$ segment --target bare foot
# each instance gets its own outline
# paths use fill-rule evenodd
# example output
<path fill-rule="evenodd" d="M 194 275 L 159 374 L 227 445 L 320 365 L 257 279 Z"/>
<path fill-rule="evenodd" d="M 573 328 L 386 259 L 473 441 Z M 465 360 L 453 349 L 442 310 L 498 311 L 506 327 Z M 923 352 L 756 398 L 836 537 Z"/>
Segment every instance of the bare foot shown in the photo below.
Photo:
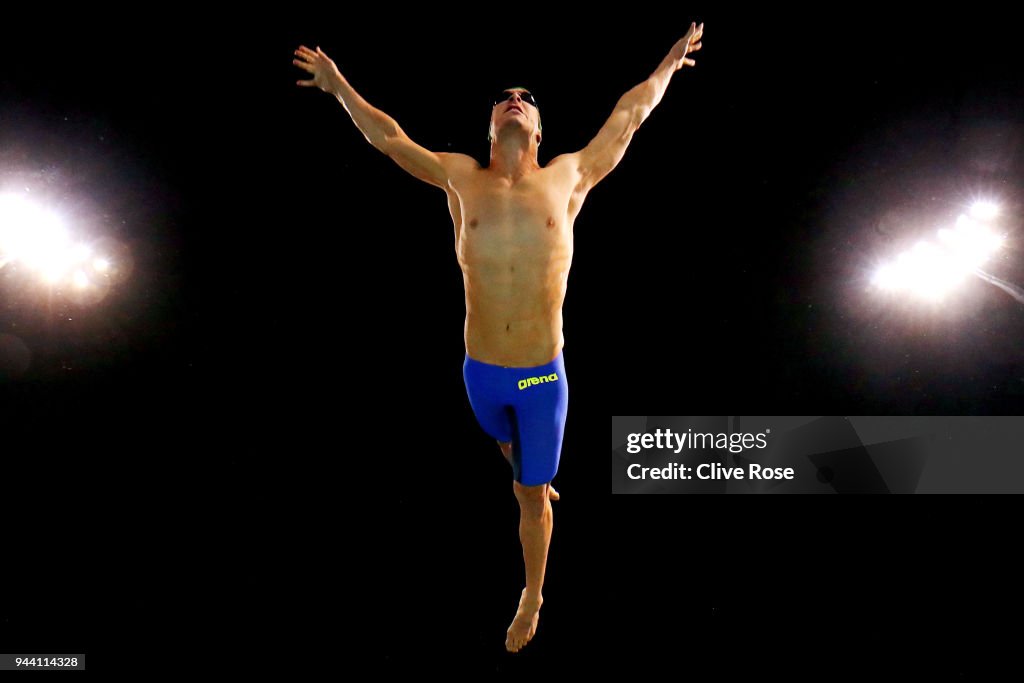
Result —
<path fill-rule="evenodd" d="M 536 599 L 527 600 L 525 588 L 522 593 L 518 609 L 515 617 L 507 632 L 506 644 L 506 650 L 514 653 L 522 649 L 533 637 L 536 631 L 539 617 L 539 612 L 542 602 L 542 596 Z"/>

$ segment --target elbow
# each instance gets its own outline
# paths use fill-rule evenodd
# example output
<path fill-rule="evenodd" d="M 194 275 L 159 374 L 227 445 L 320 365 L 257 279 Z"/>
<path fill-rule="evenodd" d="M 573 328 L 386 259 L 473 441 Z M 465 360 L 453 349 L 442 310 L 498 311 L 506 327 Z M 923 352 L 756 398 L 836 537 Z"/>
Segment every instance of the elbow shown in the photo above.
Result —
<path fill-rule="evenodd" d="M 633 110 L 632 115 L 633 130 L 635 131 L 649 116 L 654 107 L 649 104 L 640 104 Z"/>
<path fill-rule="evenodd" d="M 366 136 L 371 145 L 386 154 L 390 154 L 390 152 L 401 140 L 404 136 L 404 131 L 389 117 L 381 115 L 376 119 L 375 124 L 366 132 Z"/>
<path fill-rule="evenodd" d="M 649 113 L 654 106 L 658 99 L 659 88 L 653 79 L 648 79 L 637 86 L 636 92 L 632 102 L 633 108 L 643 110 Z"/>
<path fill-rule="evenodd" d="M 653 91 L 650 85 L 646 83 L 637 87 L 641 89 L 628 101 L 624 103 L 628 118 L 629 126 L 630 130 L 635 130 L 650 114 L 654 106 Z"/>
<path fill-rule="evenodd" d="M 373 147 L 386 155 L 390 155 L 394 145 L 394 138 L 381 134 L 373 136 L 368 135 L 367 139 Z"/>
<path fill-rule="evenodd" d="M 399 130 L 383 130 L 372 136 L 367 136 L 370 144 L 383 153 L 390 156 L 392 152 L 398 145 L 403 133 Z"/>
<path fill-rule="evenodd" d="M 652 107 L 644 104 L 636 104 L 630 110 L 628 123 L 623 133 L 623 139 L 627 142 L 631 139 L 634 134 L 651 113 Z"/>

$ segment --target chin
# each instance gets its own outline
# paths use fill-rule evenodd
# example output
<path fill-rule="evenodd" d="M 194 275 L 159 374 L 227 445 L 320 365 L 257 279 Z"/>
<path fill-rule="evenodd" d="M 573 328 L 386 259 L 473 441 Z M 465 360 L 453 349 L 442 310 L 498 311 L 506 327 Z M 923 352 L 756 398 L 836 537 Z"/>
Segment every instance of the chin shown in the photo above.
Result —
<path fill-rule="evenodd" d="M 528 134 L 532 131 L 532 127 L 528 125 L 523 121 L 519 121 L 511 122 L 511 121 L 504 126 L 503 126 L 502 130 L 518 130 Z"/>

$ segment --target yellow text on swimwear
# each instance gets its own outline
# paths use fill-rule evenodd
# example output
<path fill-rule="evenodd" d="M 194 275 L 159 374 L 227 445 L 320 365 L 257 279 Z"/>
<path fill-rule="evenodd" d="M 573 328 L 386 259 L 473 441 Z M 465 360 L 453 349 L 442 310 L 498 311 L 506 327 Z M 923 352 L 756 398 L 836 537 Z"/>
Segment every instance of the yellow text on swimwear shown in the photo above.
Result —
<path fill-rule="evenodd" d="M 557 373 L 552 373 L 545 376 L 532 377 L 520 380 L 519 379 L 518 386 L 519 390 L 522 390 L 530 386 L 559 380 L 558 379 Z"/>

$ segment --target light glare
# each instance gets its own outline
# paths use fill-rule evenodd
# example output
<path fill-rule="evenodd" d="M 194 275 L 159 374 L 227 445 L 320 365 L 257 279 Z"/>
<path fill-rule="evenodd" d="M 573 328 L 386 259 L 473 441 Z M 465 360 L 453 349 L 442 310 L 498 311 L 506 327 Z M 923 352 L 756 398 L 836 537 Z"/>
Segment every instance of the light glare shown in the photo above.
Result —
<path fill-rule="evenodd" d="M 943 229 L 939 231 L 939 238 L 947 247 L 951 256 L 961 263 L 961 268 L 970 269 L 978 267 L 985 263 L 993 253 L 1002 246 L 1002 238 L 994 233 L 986 226 L 965 215 L 961 215 L 958 219 L 954 230 Z"/>
<path fill-rule="evenodd" d="M 0 198 L 0 251 L 6 261 L 21 261 L 38 271 L 50 271 L 56 254 L 67 249 L 70 241 L 70 235 L 58 216 L 35 205 L 16 195 L 7 195 Z"/>
<path fill-rule="evenodd" d="M 927 242 L 918 242 L 911 250 L 900 254 L 895 263 L 884 265 L 877 270 L 872 283 L 883 289 L 891 291 L 908 291 L 920 297 L 935 301 L 940 300 L 964 278 L 968 271 L 960 260 L 955 258 L 947 251 Z"/>
<path fill-rule="evenodd" d="M 95 272 L 108 277 L 119 274 L 115 271 L 115 263 L 108 254 L 96 255 L 94 247 L 84 243 L 74 243 L 69 231 L 59 216 L 16 194 L 0 194 L 0 267 L 16 261 L 31 270 L 45 283 L 52 286 L 69 283 L 79 288 L 92 284 L 85 270 L 90 265 Z M 116 259 L 117 270 L 121 269 L 121 258 Z"/>
<path fill-rule="evenodd" d="M 978 200 L 973 203 L 970 210 L 971 215 L 976 218 L 982 220 L 991 220 L 998 216 L 1000 209 L 999 205 L 994 202 L 987 200 Z"/>
<path fill-rule="evenodd" d="M 91 255 L 91 249 L 88 245 L 80 244 L 73 249 L 72 256 L 74 263 L 82 263 L 88 260 Z"/>
<path fill-rule="evenodd" d="M 97 303 L 105 297 L 112 287 L 126 280 L 134 267 L 129 247 L 115 239 L 105 236 L 86 243 L 71 232 L 61 216 L 31 198 L 26 192 L 0 192 L 0 270 L 10 266 L 19 274 L 29 275 L 48 290 L 49 294 L 59 294 L 79 303 Z"/>

